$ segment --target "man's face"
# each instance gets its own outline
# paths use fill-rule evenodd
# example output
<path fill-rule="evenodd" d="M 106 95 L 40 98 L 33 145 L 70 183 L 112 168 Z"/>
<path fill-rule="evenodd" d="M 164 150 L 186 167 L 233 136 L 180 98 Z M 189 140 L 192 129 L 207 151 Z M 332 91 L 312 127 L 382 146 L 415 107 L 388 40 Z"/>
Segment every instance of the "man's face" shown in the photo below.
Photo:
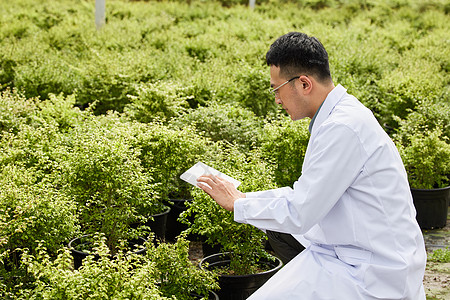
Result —
<path fill-rule="evenodd" d="M 275 94 L 275 103 L 282 105 L 282 107 L 290 116 L 292 120 L 298 120 L 307 117 L 308 106 L 309 101 L 303 95 L 301 79 L 297 78 L 286 84 L 285 83 L 292 78 L 285 78 L 280 75 L 280 68 L 272 65 L 270 68 L 270 73 L 271 77 L 270 82 L 271 87 L 275 89 L 279 87 Z M 299 77 L 302 74 L 298 74 Z"/>

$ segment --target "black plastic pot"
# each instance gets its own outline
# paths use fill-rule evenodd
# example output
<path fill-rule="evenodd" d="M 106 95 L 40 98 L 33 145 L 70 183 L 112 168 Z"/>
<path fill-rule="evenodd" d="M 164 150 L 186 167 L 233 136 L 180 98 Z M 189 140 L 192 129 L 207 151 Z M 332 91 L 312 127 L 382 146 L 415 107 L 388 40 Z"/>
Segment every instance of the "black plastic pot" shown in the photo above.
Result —
<path fill-rule="evenodd" d="M 0 260 L 0 264 L 3 264 L 3 266 L 7 272 L 11 272 L 14 269 L 16 269 L 20 267 L 20 265 L 22 254 L 22 250 L 20 249 L 15 249 L 15 250 L 11 252 L 7 255 L 3 257 L 3 260 Z"/>
<path fill-rule="evenodd" d="M 172 208 L 168 207 L 167 208 L 164 212 L 150 216 L 154 219 L 146 222 L 145 225 L 150 227 L 151 231 L 155 233 L 155 237 L 160 240 L 165 240 L 166 236 L 166 229 L 168 214 L 170 213 L 171 209 Z"/>
<path fill-rule="evenodd" d="M 89 238 L 90 235 L 84 235 L 74 239 L 69 242 L 68 247 L 70 248 L 72 256 L 74 260 L 74 269 L 79 269 L 82 265 L 82 261 L 88 256 L 92 254 L 78 250 L 84 248 L 91 248 L 91 242 Z M 136 246 L 142 246 L 147 240 L 143 238 L 139 238 L 136 240 L 131 240 L 129 243 L 130 249 Z M 146 249 L 141 247 L 141 248 L 133 252 L 135 254 L 145 254 Z M 96 254 L 95 257 L 97 259 L 100 257 Z"/>
<path fill-rule="evenodd" d="M 186 203 L 192 201 L 192 199 L 169 199 L 170 203 L 170 211 L 167 216 L 166 235 L 166 240 L 174 241 L 179 234 L 188 228 L 188 226 L 178 221 L 178 218 L 182 212 L 186 211 L 187 208 Z"/>
<path fill-rule="evenodd" d="M 211 245 L 207 243 L 203 240 L 202 243 L 202 252 L 204 257 L 206 257 L 214 254 L 221 253 L 222 248 L 221 245 L 217 245 L 211 246 Z"/>
<path fill-rule="evenodd" d="M 217 293 L 221 300 L 242 300 L 246 299 L 258 289 L 272 276 L 282 267 L 281 259 L 275 258 L 275 261 L 261 261 L 261 264 L 267 267 L 268 271 L 254 274 L 244 275 L 219 275 L 219 283 L 220 289 Z M 229 265 L 230 259 L 226 253 L 220 253 L 208 256 L 201 260 L 199 266 L 210 270 L 215 268 Z"/>
<path fill-rule="evenodd" d="M 419 224 L 422 229 L 432 229 L 441 228 L 445 227 L 447 219 L 448 209 L 450 198 L 450 186 L 446 187 L 437 189 L 417 189 L 411 188 L 414 203 L 417 213 L 416 218 Z"/>

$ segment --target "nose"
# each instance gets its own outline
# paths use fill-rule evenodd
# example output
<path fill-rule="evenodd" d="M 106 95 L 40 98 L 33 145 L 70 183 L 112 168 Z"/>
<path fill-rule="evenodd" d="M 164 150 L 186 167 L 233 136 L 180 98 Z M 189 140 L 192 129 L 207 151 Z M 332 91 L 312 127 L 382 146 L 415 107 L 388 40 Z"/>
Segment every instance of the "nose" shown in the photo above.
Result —
<path fill-rule="evenodd" d="M 280 105 L 281 103 L 282 105 L 282 102 L 280 98 L 281 97 L 275 96 L 275 103 Z"/>

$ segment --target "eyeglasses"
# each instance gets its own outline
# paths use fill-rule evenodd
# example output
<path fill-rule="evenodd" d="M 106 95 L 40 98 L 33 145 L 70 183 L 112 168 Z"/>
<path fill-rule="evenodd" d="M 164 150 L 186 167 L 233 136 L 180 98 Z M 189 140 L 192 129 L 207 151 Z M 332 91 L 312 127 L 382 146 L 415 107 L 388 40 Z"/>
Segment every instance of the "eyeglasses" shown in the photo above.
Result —
<path fill-rule="evenodd" d="M 288 80 L 282 84 L 277 87 L 272 89 L 271 87 L 270 89 L 270 91 L 277 99 L 279 95 L 279 92 L 278 92 L 280 88 L 292 81 L 297 79 L 301 77 L 300 76 L 296 76 Z"/>

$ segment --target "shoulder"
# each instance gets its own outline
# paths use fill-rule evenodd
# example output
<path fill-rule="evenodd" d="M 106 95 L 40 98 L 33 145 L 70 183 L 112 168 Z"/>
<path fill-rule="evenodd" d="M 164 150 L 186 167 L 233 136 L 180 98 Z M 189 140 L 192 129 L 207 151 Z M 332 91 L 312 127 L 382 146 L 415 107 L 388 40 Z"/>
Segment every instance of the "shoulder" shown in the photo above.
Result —
<path fill-rule="evenodd" d="M 323 124 L 324 126 L 339 127 L 344 127 L 358 136 L 364 136 L 376 134 L 377 135 L 383 131 L 377 120 L 371 111 L 361 103 L 358 99 L 351 95 L 347 94 L 339 101 Z"/>

